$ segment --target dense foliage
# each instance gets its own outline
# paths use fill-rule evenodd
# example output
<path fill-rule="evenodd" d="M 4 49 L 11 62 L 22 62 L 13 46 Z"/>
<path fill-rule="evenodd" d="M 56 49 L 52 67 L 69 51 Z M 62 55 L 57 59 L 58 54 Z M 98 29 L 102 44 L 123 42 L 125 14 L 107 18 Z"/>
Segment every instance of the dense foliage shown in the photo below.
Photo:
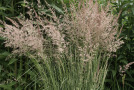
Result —
<path fill-rule="evenodd" d="M 114 13 L 115 14 L 121 12 L 120 17 L 118 21 L 120 26 L 119 31 L 121 28 L 121 33 L 120 37 L 122 37 L 122 39 L 124 42 L 124 43 L 121 47 L 116 53 L 117 56 L 114 56 L 111 60 L 111 64 L 109 68 L 109 73 L 107 77 L 108 78 L 107 81 L 110 85 L 110 89 L 114 90 L 118 88 L 118 90 L 133 90 L 134 88 L 134 84 L 133 86 L 134 80 L 134 69 L 133 71 L 134 65 L 131 65 L 128 70 L 121 75 L 123 76 L 119 75 L 122 73 L 120 71 L 119 73 L 120 66 L 123 66 L 128 64 L 129 63 L 134 62 L 134 21 L 133 23 L 134 19 L 134 1 L 132 0 L 117 0 L 117 2 L 112 3 L 113 7 L 115 8 Z"/>

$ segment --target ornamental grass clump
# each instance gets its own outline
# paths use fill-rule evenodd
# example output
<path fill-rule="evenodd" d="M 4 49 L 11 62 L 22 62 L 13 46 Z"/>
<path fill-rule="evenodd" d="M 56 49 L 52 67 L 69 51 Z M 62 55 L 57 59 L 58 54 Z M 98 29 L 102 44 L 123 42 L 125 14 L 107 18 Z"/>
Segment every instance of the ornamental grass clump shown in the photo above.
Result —
<path fill-rule="evenodd" d="M 29 19 L 21 18 L 17 19 L 17 22 L 11 19 L 7 18 L 13 24 L 11 25 L 4 23 L 5 28 L 0 30 L 0 35 L 6 39 L 5 44 L 8 48 L 9 47 L 13 48 L 13 53 L 15 54 L 24 55 L 28 56 L 35 65 L 37 69 L 41 76 L 41 80 L 45 89 L 50 90 L 72 90 L 76 89 L 85 90 L 85 89 L 90 90 L 102 90 L 104 87 L 104 81 L 106 76 L 107 70 L 107 63 L 110 56 L 111 52 L 115 52 L 122 43 L 118 37 L 114 37 L 118 35 L 117 34 L 118 25 L 117 20 L 118 18 L 110 13 L 110 4 L 104 8 L 100 7 L 98 3 L 91 0 L 86 0 L 86 1 L 70 3 L 69 12 L 64 4 L 64 14 L 57 16 L 53 8 L 50 7 L 49 10 L 52 13 L 49 17 L 45 14 L 41 12 L 37 13 L 34 9 L 31 9 L 27 12 L 30 17 Z"/>
<path fill-rule="evenodd" d="M 71 7 L 71 21 L 70 25 L 66 26 L 67 27 L 71 26 L 70 27 L 68 30 L 66 30 L 69 34 L 72 40 L 76 41 L 76 38 L 79 44 L 79 41 L 83 41 L 81 42 L 85 45 L 83 46 L 88 46 L 88 48 L 92 48 L 97 45 L 98 46 L 99 46 L 104 50 L 110 52 L 115 52 L 122 42 L 116 37 L 115 37 L 117 33 L 118 25 L 117 21 L 118 17 L 113 15 L 114 14 L 108 13 L 112 11 L 110 11 L 110 5 L 108 5 L 104 8 L 100 7 L 99 6 L 97 2 L 93 3 L 93 0 L 89 0 L 89 1 L 78 3 L 78 7 L 75 6 L 77 5 L 72 4 Z"/>
<path fill-rule="evenodd" d="M 37 27 L 35 24 L 33 27 L 33 21 L 29 20 L 20 20 L 20 22 L 19 23 L 23 25 L 22 27 L 20 26 L 14 21 L 8 18 L 6 18 L 13 22 L 13 25 L 9 25 L 5 23 L 4 22 L 5 28 L 6 29 L 1 31 L 1 36 L 5 38 L 6 39 L 5 44 L 6 47 L 10 47 L 14 49 L 13 52 L 15 54 L 21 54 L 21 55 L 23 54 L 35 52 L 37 54 L 42 53 L 43 51 L 43 42 L 44 40 L 42 36 L 40 35 L 39 34 L 37 30 L 36 31 Z"/>

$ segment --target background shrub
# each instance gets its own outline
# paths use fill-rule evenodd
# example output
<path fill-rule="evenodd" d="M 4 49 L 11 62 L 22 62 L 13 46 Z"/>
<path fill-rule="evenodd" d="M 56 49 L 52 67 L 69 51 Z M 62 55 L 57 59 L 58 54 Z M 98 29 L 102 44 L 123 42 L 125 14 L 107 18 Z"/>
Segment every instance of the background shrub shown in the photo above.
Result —
<path fill-rule="evenodd" d="M 128 70 L 124 73 L 123 72 L 123 76 L 119 75 L 121 74 L 119 71 L 120 68 L 118 67 L 125 65 L 134 61 L 134 46 L 133 48 L 134 44 L 134 22 L 133 24 L 134 16 L 134 1 L 132 0 L 115 0 L 117 1 L 112 3 L 113 7 L 114 8 L 115 8 L 113 12 L 115 14 L 120 12 L 121 10 L 120 18 L 118 19 L 119 25 L 120 25 L 119 30 L 122 29 L 121 31 L 121 35 L 120 36 L 124 42 L 125 43 L 121 46 L 120 50 L 119 48 L 115 54 L 118 56 L 114 56 L 111 60 L 111 64 L 109 68 L 108 77 L 107 75 L 107 80 L 105 81 L 109 82 L 107 84 L 109 85 L 108 89 L 110 86 L 110 90 L 130 90 L 134 89 L 134 85 L 133 84 L 134 80 L 133 75 L 134 77 L 134 73 L 133 69 L 134 65 L 132 64 Z"/>

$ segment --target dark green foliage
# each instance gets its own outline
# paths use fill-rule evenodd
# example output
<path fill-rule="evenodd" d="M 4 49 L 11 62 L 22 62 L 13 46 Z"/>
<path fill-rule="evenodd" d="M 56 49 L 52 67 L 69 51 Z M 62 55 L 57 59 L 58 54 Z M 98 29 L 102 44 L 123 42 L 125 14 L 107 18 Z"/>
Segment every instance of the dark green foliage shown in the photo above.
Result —
<path fill-rule="evenodd" d="M 11 53 L 9 48 L 5 48 L 4 45 L 2 38 L 1 37 L 0 43 L 1 41 L 0 46 L 0 90 L 22 90 L 26 89 L 24 90 L 40 87 L 38 82 L 38 84 L 37 85 L 38 78 L 38 74 L 37 76 L 36 70 L 31 62 L 25 57 L 21 58 L 23 57 L 6 58 L 8 57 L 12 54 Z"/>
<path fill-rule="evenodd" d="M 117 50 L 117 52 L 113 55 L 118 55 L 114 57 L 112 57 L 111 62 L 109 68 L 109 72 L 107 76 L 107 81 L 106 79 L 107 84 L 105 85 L 109 86 L 110 90 L 133 90 L 134 88 L 134 84 L 133 86 L 134 80 L 134 70 L 133 72 L 134 65 L 129 66 L 132 67 L 128 69 L 127 72 L 124 73 L 124 76 L 121 76 L 119 72 L 119 66 L 122 66 L 127 64 L 131 62 L 134 62 L 134 1 L 132 0 L 116 0 L 119 2 L 117 3 L 118 2 L 112 3 L 112 4 L 115 9 L 114 10 L 114 14 L 118 14 L 121 10 L 121 13 L 118 21 L 120 26 L 119 29 L 119 31 L 122 27 L 122 30 L 120 36 L 124 42 L 124 43 L 121 47 L 121 48 Z M 124 81 L 124 85 L 123 83 Z"/>
<path fill-rule="evenodd" d="M 24 2 L 25 0 L 1 0 L 0 3 L 0 19 L 5 20 L 5 17 L 12 17 L 19 16 L 21 12 L 25 17 L 25 15 L 28 9 L 27 6 L 33 7 L 36 11 L 42 11 L 46 12 L 48 10 L 48 6 L 47 6 L 46 2 L 53 8 L 58 12 L 56 13 L 60 13 L 61 15 L 62 11 L 62 4 L 61 0 L 39 0 L 41 1 L 40 4 L 44 7 L 46 8 L 39 9 L 37 4 L 38 2 L 38 0 L 26 0 L 28 2 Z M 63 0 L 66 5 L 69 6 L 69 2 L 71 1 L 65 0 Z"/>

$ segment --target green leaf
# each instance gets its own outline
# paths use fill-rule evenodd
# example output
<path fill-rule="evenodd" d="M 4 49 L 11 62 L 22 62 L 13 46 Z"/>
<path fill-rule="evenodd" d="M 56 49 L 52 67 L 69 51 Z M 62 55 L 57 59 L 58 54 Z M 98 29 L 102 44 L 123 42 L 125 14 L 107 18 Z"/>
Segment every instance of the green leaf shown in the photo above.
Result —
<path fill-rule="evenodd" d="M 4 38 L 2 37 L 0 37 L 0 40 L 4 40 Z"/>
<path fill-rule="evenodd" d="M 7 90 L 12 90 L 12 86 L 16 84 L 16 82 L 10 82 L 12 83 L 8 83 L 8 85 L 2 84 L 0 84 L 0 87 Z"/>
<path fill-rule="evenodd" d="M 22 3 L 21 6 L 26 7 L 26 4 L 24 3 Z"/>
<path fill-rule="evenodd" d="M 20 1 L 17 3 L 15 4 L 21 4 L 23 6 L 24 3 L 25 5 L 30 3 L 28 1 L 24 2 L 25 1 Z"/>
<path fill-rule="evenodd" d="M 0 10 L 7 10 L 7 8 L 5 7 L 0 7 Z"/>
<path fill-rule="evenodd" d="M 116 73 L 115 69 L 114 71 L 113 69 L 112 72 L 113 77 L 115 77 Z"/>
<path fill-rule="evenodd" d="M 9 61 L 8 65 L 10 65 L 17 61 L 17 59 L 13 58 Z"/>
<path fill-rule="evenodd" d="M 127 82 L 131 82 L 134 83 L 134 79 L 132 78 L 127 78 L 125 79 Z"/>
<path fill-rule="evenodd" d="M 11 90 L 11 87 L 3 84 L 0 84 L 0 88 L 8 90 Z"/>
<path fill-rule="evenodd" d="M 131 47 L 130 44 L 127 44 L 127 47 L 130 51 Z"/>
<path fill-rule="evenodd" d="M 55 5 L 53 4 L 50 5 L 57 11 L 62 14 L 63 14 L 63 13 L 62 9 L 61 9 Z"/>
<path fill-rule="evenodd" d="M 128 64 L 127 60 L 125 59 L 119 61 L 121 62 L 119 63 Z"/>
<path fill-rule="evenodd" d="M 132 88 L 134 89 L 134 86 L 133 86 L 130 84 L 126 82 L 125 81 L 125 85 L 127 85 Z"/>
<path fill-rule="evenodd" d="M 15 76 L 14 73 L 9 73 L 8 76 L 13 77 Z"/>
<path fill-rule="evenodd" d="M 8 52 L 2 52 L 4 53 L 0 53 L 0 59 L 4 59 L 9 55 L 11 54 Z"/>
<path fill-rule="evenodd" d="M 131 9 L 133 14 L 134 16 L 134 8 Z"/>
<path fill-rule="evenodd" d="M 1 24 L 0 27 L 4 28 L 3 24 L 2 26 Z"/>
<path fill-rule="evenodd" d="M 121 55 L 116 59 L 119 60 L 123 58 L 125 57 L 122 55 Z"/>

